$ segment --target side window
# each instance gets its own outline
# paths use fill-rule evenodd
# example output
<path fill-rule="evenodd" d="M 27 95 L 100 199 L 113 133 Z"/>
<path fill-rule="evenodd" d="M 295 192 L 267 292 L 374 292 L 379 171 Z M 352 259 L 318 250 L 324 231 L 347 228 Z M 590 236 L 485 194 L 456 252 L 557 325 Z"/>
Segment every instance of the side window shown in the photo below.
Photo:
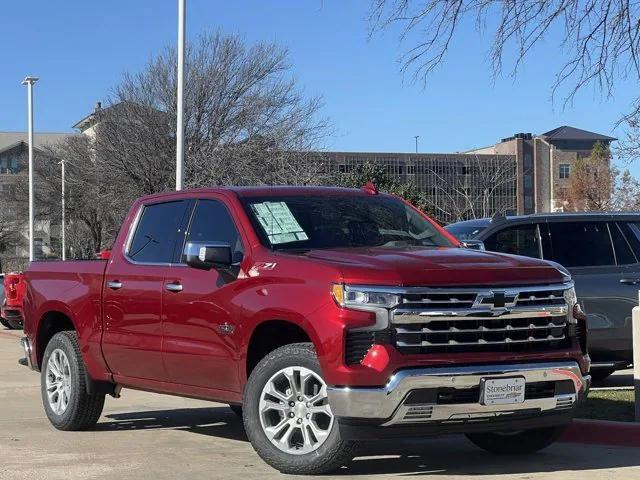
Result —
<path fill-rule="evenodd" d="M 544 256 L 567 267 L 603 266 L 610 265 L 615 265 L 613 249 L 607 226 L 605 222 L 569 222 L 563 223 L 549 222 L 548 227 L 550 232 L 552 256 Z"/>
<path fill-rule="evenodd" d="M 242 257 L 243 249 L 240 237 L 234 222 L 229 212 L 224 204 L 216 200 L 199 200 L 196 207 L 187 236 L 187 242 L 205 242 L 226 243 L 230 245 L 232 249 L 234 262 L 240 261 Z"/>
<path fill-rule="evenodd" d="M 188 201 L 174 201 L 145 206 L 127 253 L 128 257 L 137 262 L 150 263 L 171 263 L 176 239 L 188 207 Z"/>
<path fill-rule="evenodd" d="M 520 225 L 504 229 L 493 234 L 484 241 L 487 250 L 539 258 L 540 254 L 536 224 L 530 225 Z"/>
<path fill-rule="evenodd" d="M 636 223 L 619 222 L 617 225 L 626 241 L 631 250 L 633 254 L 634 262 L 630 263 L 636 263 L 640 258 L 640 224 Z M 618 256 L 618 250 L 616 246 L 616 253 Z M 618 258 L 618 259 L 620 263 L 620 259 Z"/>

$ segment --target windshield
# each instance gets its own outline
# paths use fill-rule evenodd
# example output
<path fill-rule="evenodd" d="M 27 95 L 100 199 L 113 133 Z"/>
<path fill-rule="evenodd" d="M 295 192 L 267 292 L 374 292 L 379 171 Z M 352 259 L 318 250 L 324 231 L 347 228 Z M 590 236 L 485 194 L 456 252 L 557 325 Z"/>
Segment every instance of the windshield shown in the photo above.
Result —
<path fill-rule="evenodd" d="M 293 196 L 253 197 L 245 199 L 245 207 L 264 245 L 277 250 L 302 250 L 349 247 L 385 247 L 392 248 L 412 246 L 452 246 L 451 242 L 437 230 L 435 226 L 414 209 L 396 198 L 383 196 L 308 196 Z"/>
<path fill-rule="evenodd" d="M 483 231 L 486 227 L 485 225 L 471 224 L 466 224 L 462 223 L 460 224 L 455 224 L 447 225 L 445 228 L 448 232 L 452 234 L 458 239 L 462 241 L 474 239 L 479 233 Z"/>

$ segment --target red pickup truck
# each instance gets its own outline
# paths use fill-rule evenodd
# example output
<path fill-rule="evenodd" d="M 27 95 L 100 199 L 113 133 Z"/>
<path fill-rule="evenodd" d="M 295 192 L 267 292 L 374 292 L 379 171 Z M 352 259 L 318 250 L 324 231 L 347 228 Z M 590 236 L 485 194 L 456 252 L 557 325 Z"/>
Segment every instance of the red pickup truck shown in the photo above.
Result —
<path fill-rule="evenodd" d="M 0 307 L 0 323 L 10 329 L 21 329 L 23 324 L 22 305 L 26 287 L 23 276 L 23 274 L 14 272 L 6 275 L 3 280 L 4 299 Z"/>
<path fill-rule="evenodd" d="M 584 316 L 578 307 L 570 276 L 561 266 L 535 259 L 467 249 L 429 218 L 397 197 L 377 192 L 374 188 L 352 189 L 313 187 L 208 188 L 146 196 L 133 204 L 107 261 L 34 262 L 26 273 L 24 363 L 40 371 L 45 413 L 58 430 L 87 430 L 99 420 L 107 393 L 118 398 L 121 387 L 224 402 L 243 415 L 245 430 L 257 453 L 269 464 L 285 473 L 315 474 L 335 469 L 353 457 L 358 440 L 461 432 L 486 451 L 511 454 L 533 452 L 550 445 L 570 422 L 577 404 L 586 396 L 590 381 Z"/>

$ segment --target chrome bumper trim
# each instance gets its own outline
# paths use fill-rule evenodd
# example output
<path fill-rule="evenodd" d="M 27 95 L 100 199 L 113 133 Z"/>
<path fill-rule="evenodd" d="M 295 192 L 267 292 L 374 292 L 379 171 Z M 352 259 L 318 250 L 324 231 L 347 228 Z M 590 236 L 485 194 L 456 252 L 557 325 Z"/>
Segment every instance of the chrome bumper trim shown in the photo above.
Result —
<path fill-rule="evenodd" d="M 588 390 L 590 382 L 590 376 L 583 376 L 577 363 L 572 361 L 542 363 L 475 366 L 421 368 L 402 370 L 393 375 L 385 387 L 328 387 L 328 394 L 332 412 L 338 417 L 376 419 L 384 421 L 383 426 L 397 424 L 471 420 L 475 418 L 483 418 L 537 411 L 566 410 L 572 409 Z M 479 386 L 481 379 L 485 377 L 498 378 L 522 375 L 527 383 L 551 381 L 572 380 L 576 388 L 574 394 L 565 394 L 547 398 L 525 400 L 519 404 L 495 405 L 488 406 L 477 403 L 453 404 L 404 404 L 407 394 L 416 389 L 445 387 L 460 389 Z"/>
<path fill-rule="evenodd" d="M 32 362 L 32 345 L 28 337 L 22 337 L 20 341 L 21 344 L 24 350 L 27 363 L 27 365 L 30 369 L 35 370 L 34 366 Z"/>

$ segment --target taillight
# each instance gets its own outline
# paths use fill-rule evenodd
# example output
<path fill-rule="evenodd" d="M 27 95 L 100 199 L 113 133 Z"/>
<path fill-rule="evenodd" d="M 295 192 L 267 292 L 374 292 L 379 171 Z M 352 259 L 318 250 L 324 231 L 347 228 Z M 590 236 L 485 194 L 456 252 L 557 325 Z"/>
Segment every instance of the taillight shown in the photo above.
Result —
<path fill-rule="evenodd" d="M 8 300 L 13 300 L 17 299 L 18 295 L 18 285 L 20 282 L 20 277 L 8 277 L 5 282 L 5 291 L 6 289 L 5 295 Z"/>

